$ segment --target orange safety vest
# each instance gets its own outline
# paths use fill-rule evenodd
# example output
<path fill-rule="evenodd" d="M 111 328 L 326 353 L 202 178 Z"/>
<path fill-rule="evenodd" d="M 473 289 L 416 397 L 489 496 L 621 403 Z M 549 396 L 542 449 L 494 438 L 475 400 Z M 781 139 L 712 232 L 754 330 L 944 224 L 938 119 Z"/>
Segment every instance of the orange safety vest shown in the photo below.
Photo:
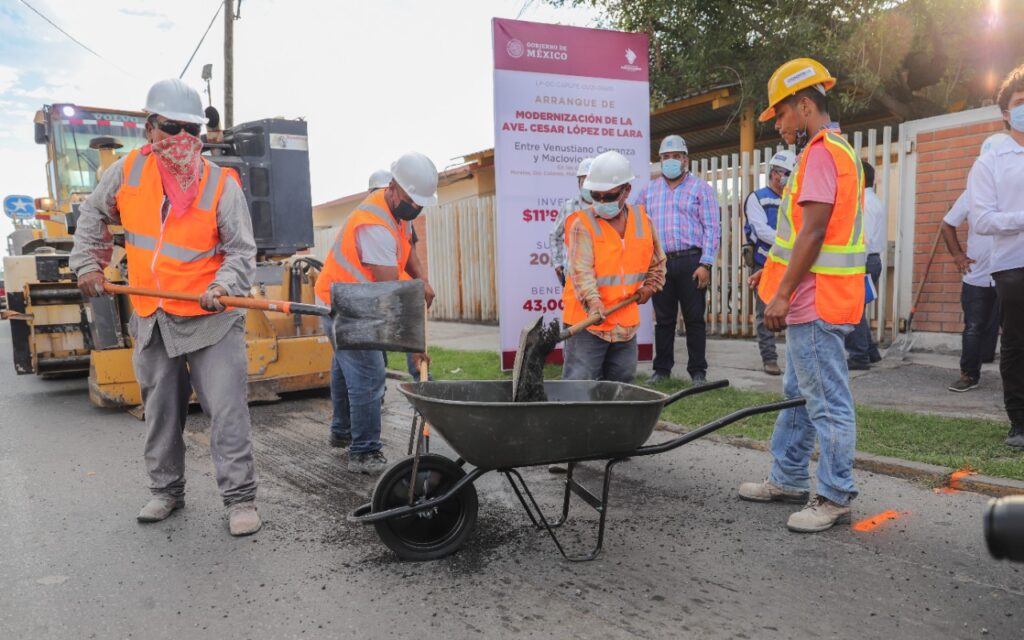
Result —
<path fill-rule="evenodd" d="M 142 155 L 138 149 L 128 153 L 123 164 L 123 179 L 116 200 L 124 232 L 130 286 L 156 289 L 200 295 L 206 291 L 224 260 L 223 254 L 218 251 L 217 207 L 228 176 L 238 181 L 232 170 L 222 168 L 204 158 L 198 195 L 186 213 L 180 216 L 170 212 L 163 221 L 161 215 L 165 197 L 155 154 Z M 152 315 L 158 308 L 176 316 L 198 316 L 213 313 L 203 310 L 196 302 L 137 296 L 129 296 L 135 312 L 144 317 Z"/>
<path fill-rule="evenodd" d="M 834 160 L 837 170 L 836 199 L 820 253 L 810 270 L 816 277 L 816 310 L 821 319 L 832 324 L 857 324 L 862 317 L 865 301 L 865 257 L 863 204 L 864 180 L 861 162 L 848 142 L 836 130 L 824 129 L 815 136 L 803 151 L 797 168 L 792 174 L 784 191 L 779 211 L 777 234 L 760 279 L 758 294 L 766 304 L 774 297 L 791 258 L 793 246 L 803 224 L 803 209 L 799 202 L 810 147 L 820 140 Z"/>
<path fill-rule="evenodd" d="M 568 249 L 573 224 L 581 224 L 591 234 L 594 250 L 594 266 L 598 289 L 602 303 L 606 309 L 632 295 L 643 285 L 654 251 L 652 227 L 643 205 L 632 205 L 627 207 L 625 233 L 623 237 L 606 221 L 596 216 L 592 207 L 574 212 L 567 218 L 565 240 Z M 571 278 L 567 278 L 563 293 L 563 322 L 571 325 L 585 320 L 589 315 L 577 295 Z M 591 327 L 590 331 L 610 331 L 616 326 L 630 327 L 640 325 L 639 304 L 633 303 L 611 314 L 602 322 Z"/>
<path fill-rule="evenodd" d="M 412 250 L 410 223 L 406 221 L 399 221 L 394 218 L 384 197 L 385 189 L 379 189 L 370 194 L 349 216 L 344 226 L 338 233 L 316 282 L 315 293 L 320 301 L 329 305 L 331 301 L 330 292 L 331 285 L 336 282 L 351 283 L 367 283 L 373 281 L 373 275 L 363 264 L 359 255 L 357 244 L 357 230 L 364 225 L 376 225 L 383 226 L 391 232 L 399 249 L 398 263 L 400 280 L 411 280 L 405 269 Z"/>

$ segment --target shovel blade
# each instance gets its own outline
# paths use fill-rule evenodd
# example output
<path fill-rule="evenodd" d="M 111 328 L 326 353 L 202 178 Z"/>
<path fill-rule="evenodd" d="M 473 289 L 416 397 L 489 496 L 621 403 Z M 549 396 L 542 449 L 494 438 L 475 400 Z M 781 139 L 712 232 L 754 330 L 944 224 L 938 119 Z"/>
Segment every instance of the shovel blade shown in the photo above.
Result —
<path fill-rule="evenodd" d="M 331 289 L 334 342 L 336 350 L 378 350 L 416 352 L 425 352 L 426 346 L 424 283 L 419 280 L 401 280 L 395 281 L 353 284 L 347 283 L 333 283 Z"/>
<path fill-rule="evenodd" d="M 524 366 L 530 348 L 536 344 L 539 338 L 543 321 L 543 316 L 537 318 L 537 321 L 524 327 L 521 332 L 515 358 L 512 377 L 513 397 L 513 401 L 517 397 Z"/>

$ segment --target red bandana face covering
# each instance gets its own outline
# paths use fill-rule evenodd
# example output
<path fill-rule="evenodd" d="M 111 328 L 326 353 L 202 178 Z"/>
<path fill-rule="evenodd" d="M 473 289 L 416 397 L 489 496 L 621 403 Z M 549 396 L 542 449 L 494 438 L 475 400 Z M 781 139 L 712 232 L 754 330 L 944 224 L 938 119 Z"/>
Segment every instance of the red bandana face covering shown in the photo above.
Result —
<path fill-rule="evenodd" d="M 170 201 L 172 214 L 176 217 L 182 216 L 190 207 L 198 194 L 202 170 L 201 156 L 202 144 L 201 140 L 188 134 L 183 130 L 177 134 L 150 145 L 152 151 L 156 156 L 162 184 L 165 194 Z"/>

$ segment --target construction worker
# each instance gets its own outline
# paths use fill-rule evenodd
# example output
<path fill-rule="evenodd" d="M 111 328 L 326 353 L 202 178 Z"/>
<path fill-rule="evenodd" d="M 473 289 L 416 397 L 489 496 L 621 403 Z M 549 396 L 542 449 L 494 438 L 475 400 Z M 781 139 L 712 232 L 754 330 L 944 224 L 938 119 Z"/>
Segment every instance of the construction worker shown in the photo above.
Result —
<path fill-rule="evenodd" d="M 192 389 L 211 421 L 210 447 L 222 500 L 227 507 L 231 535 L 254 534 L 262 524 L 255 505 L 256 492 L 248 399 L 244 311 L 226 309 L 217 299 L 223 295 L 247 295 L 255 272 L 256 246 L 247 204 L 236 175 L 201 157 L 200 127 L 206 120 L 199 94 L 179 79 L 158 81 L 148 92 L 145 110 L 149 115 L 145 128 L 148 144 L 112 164 L 81 208 L 70 263 L 84 297 L 104 295 L 104 270 L 109 264 L 114 246 L 109 226 L 123 225 L 129 285 L 201 296 L 199 303 L 131 295 L 134 312 L 129 325 L 134 344 L 133 366 L 141 391 L 147 429 L 145 456 L 152 497 L 136 517 L 141 522 L 159 522 L 184 505 L 185 477 L 185 447 L 183 433 Z"/>
<path fill-rule="evenodd" d="M 860 161 L 830 118 L 827 93 L 837 82 L 821 64 L 805 57 L 782 64 L 768 80 L 768 108 L 759 116 L 762 122 L 775 118 L 775 127 L 786 144 L 796 144 L 799 158 L 780 205 L 777 234 L 764 268 L 749 279 L 766 305 L 764 320 L 768 330 L 786 330 L 785 396 L 806 398 L 806 406 L 785 410 L 778 415 L 771 441 L 772 469 L 765 481 L 744 483 L 738 488 L 741 499 L 760 502 L 806 502 L 810 493 L 809 462 L 818 436 L 821 452 L 818 459 L 816 493 L 801 511 L 791 515 L 786 526 L 796 532 L 819 532 L 850 518 L 850 502 L 858 494 L 852 475 L 856 430 L 854 407 L 849 385 L 844 340 L 862 316 L 865 297 L 865 254 L 863 224 L 863 176 Z"/>
<path fill-rule="evenodd" d="M 393 178 L 391 172 L 385 169 L 380 169 L 370 175 L 368 183 L 368 193 L 372 193 L 377 190 L 387 188 Z M 419 379 L 419 373 L 416 369 L 412 354 L 407 352 L 406 357 L 407 370 L 414 379 Z M 410 225 L 411 231 L 410 241 L 413 247 L 411 258 L 416 260 L 416 265 L 419 263 L 415 248 L 418 238 L 415 228 Z M 348 447 L 346 440 L 337 438 L 332 429 L 328 444 L 334 447 Z M 332 367 L 332 390 L 340 378 L 340 370 L 336 362 Z M 384 351 L 385 365 L 388 366 L 388 355 Z M 430 287 L 429 282 L 424 280 L 425 286 Z M 434 294 L 431 288 L 430 297 L 432 298 Z"/>
<path fill-rule="evenodd" d="M 790 150 L 782 150 L 773 155 L 768 162 L 767 185 L 750 193 L 744 204 L 746 220 L 744 227 L 744 233 L 753 250 L 752 257 L 755 269 L 762 269 L 775 237 L 778 211 L 782 193 L 795 166 L 795 156 Z M 774 332 L 767 330 L 764 324 L 764 303 L 757 295 L 754 296 L 757 339 L 764 370 L 768 375 L 782 375 L 779 367 Z"/>
<path fill-rule="evenodd" d="M 653 297 L 656 324 L 654 370 L 649 382 L 653 384 L 669 378 L 674 364 L 674 349 L 677 318 L 681 309 L 685 327 L 688 358 L 687 371 L 696 385 L 706 382 L 706 294 L 720 240 L 720 218 L 717 195 L 711 185 L 688 171 L 688 149 L 684 139 L 677 135 L 669 135 L 660 143 L 661 176 L 649 183 L 635 198 L 635 203 L 644 205 L 663 245 L 667 258 L 665 286 Z"/>
<path fill-rule="evenodd" d="M 558 280 L 561 286 L 565 286 L 565 271 L 567 259 L 565 245 L 565 223 L 569 215 L 592 203 L 589 192 L 583 186 L 584 181 L 589 172 L 593 159 L 588 157 L 581 161 L 576 172 L 578 187 L 578 193 L 571 198 L 564 201 L 560 208 L 553 228 L 549 238 L 549 255 Z"/>
<path fill-rule="evenodd" d="M 1004 393 L 1004 402 L 1011 425 L 1005 443 L 1015 449 L 1024 449 L 1024 64 L 1009 73 L 1000 88 L 996 101 L 1001 111 L 1010 139 L 996 145 L 991 152 L 983 155 L 976 161 L 969 175 L 967 189 L 970 201 L 970 221 L 979 234 L 992 237 L 991 269 L 1000 304 L 1001 328 L 1000 370 Z"/>
<path fill-rule="evenodd" d="M 426 273 L 411 247 L 412 222 L 426 206 L 435 205 L 438 176 L 435 165 L 424 155 L 412 152 L 399 157 L 391 166 L 392 179 L 386 188 L 374 191 L 354 210 L 337 236 L 315 285 L 315 291 L 320 302 L 330 305 L 331 285 L 336 282 L 357 283 L 392 281 L 402 279 L 424 280 L 428 307 L 433 299 L 433 292 L 427 283 Z M 348 469 L 353 472 L 375 474 L 386 468 L 387 461 L 381 450 L 381 403 L 385 387 L 385 359 L 380 350 L 336 350 L 334 357 L 341 374 L 338 384 L 331 384 L 335 405 L 331 428 L 332 444 L 349 448 Z M 428 360 L 426 354 L 413 355 L 415 367 Z M 331 319 L 324 319 L 325 329 L 332 336 Z"/>
<path fill-rule="evenodd" d="M 887 214 L 885 206 L 876 193 L 875 168 L 869 163 L 861 159 L 864 178 L 864 225 L 866 256 L 866 270 L 876 293 L 878 289 L 882 268 L 881 253 L 885 250 L 887 242 Z M 848 370 L 869 370 L 871 364 L 881 361 L 881 355 L 877 344 L 871 333 L 867 309 L 845 342 L 848 353 Z"/>
<path fill-rule="evenodd" d="M 947 388 L 954 392 L 965 392 L 979 387 L 982 362 L 993 362 L 999 329 L 999 305 L 994 281 L 991 276 L 992 237 L 978 234 L 974 224 L 969 224 L 966 251 L 962 247 L 957 236 L 957 228 L 968 220 L 970 199 L 966 189 L 958 198 L 943 220 L 940 228 L 944 242 L 958 270 L 962 275 L 961 302 L 964 319 L 959 377 Z M 980 155 L 984 155 L 1010 137 L 1004 133 L 997 133 L 988 137 L 982 145 Z"/>
<path fill-rule="evenodd" d="M 566 286 L 563 291 L 563 320 L 568 326 L 598 315 L 601 321 L 567 340 L 564 347 L 563 380 L 604 380 L 630 383 L 635 379 L 638 357 L 636 333 L 640 323 L 639 305 L 645 303 L 664 285 L 666 260 L 654 229 L 642 205 L 626 205 L 634 176 L 629 160 L 616 151 L 608 151 L 595 158 L 583 186 L 591 193 L 593 204 L 572 214 L 566 222 L 566 242 L 568 254 Z M 633 294 L 639 295 L 639 301 L 609 314 L 605 310 Z"/>

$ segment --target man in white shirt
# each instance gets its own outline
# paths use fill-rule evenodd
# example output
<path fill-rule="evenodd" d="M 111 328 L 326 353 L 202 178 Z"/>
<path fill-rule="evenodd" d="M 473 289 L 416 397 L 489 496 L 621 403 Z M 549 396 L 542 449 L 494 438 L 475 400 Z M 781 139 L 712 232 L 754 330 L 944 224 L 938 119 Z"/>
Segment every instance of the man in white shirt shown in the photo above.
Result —
<path fill-rule="evenodd" d="M 961 301 L 964 318 L 959 378 L 947 388 L 952 392 L 965 392 L 978 387 L 980 381 L 981 363 L 993 361 L 999 330 L 999 310 L 995 284 L 991 276 L 991 259 L 992 237 L 979 235 L 973 225 L 969 225 L 966 251 L 962 248 L 955 229 L 968 220 L 970 196 L 964 191 L 942 221 L 941 230 L 944 242 L 963 278 Z M 1010 137 L 1005 133 L 997 133 L 989 137 L 982 145 L 980 155 L 990 152 L 994 147 Z"/>
<path fill-rule="evenodd" d="M 866 269 L 877 291 L 882 269 L 881 254 L 886 250 L 887 234 L 887 212 L 885 206 L 877 195 L 875 189 L 876 180 L 874 167 L 870 163 L 861 160 L 864 176 L 864 224 L 866 253 Z M 881 360 L 879 349 L 871 333 L 867 311 L 860 322 L 846 338 L 845 343 L 849 356 L 848 365 L 849 370 L 870 370 L 870 364 Z"/>
<path fill-rule="evenodd" d="M 1002 338 L 1000 357 L 1000 370 L 1004 391 L 1004 401 L 1010 424 L 1006 445 L 1024 450 L 1024 64 L 1011 72 L 1001 87 L 996 99 L 1011 137 L 977 160 L 969 174 L 970 223 L 979 234 L 992 236 L 992 274 L 1000 301 Z"/>

